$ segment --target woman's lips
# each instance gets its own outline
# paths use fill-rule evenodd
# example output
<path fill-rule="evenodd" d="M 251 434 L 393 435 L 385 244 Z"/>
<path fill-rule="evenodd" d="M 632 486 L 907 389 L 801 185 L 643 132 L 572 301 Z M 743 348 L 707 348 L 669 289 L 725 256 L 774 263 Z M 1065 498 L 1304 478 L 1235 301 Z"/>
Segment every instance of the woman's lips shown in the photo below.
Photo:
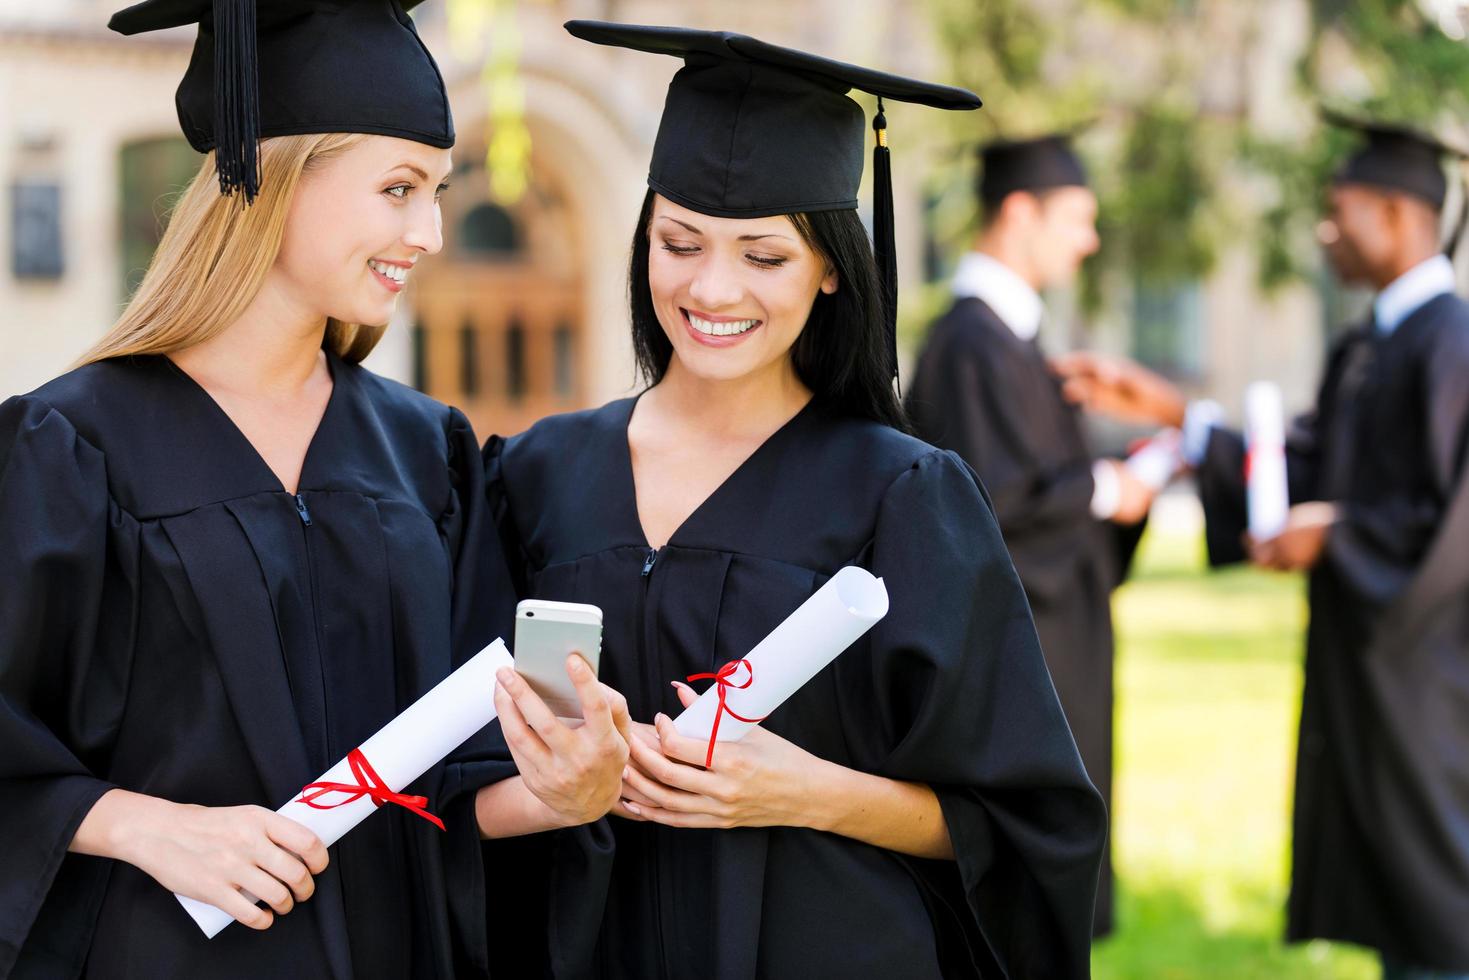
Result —
<path fill-rule="evenodd" d="M 680 308 L 681 317 L 690 336 L 698 342 L 706 346 L 720 348 L 729 347 L 739 343 L 759 330 L 764 321 L 754 318 L 744 318 L 716 315 Z"/>

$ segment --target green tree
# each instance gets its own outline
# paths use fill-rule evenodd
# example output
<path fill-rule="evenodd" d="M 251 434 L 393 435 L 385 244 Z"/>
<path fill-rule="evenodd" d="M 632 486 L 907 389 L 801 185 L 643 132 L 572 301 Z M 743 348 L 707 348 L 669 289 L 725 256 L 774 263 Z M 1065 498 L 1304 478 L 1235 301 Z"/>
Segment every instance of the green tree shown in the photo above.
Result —
<path fill-rule="evenodd" d="M 1210 59 L 1198 57 L 1198 42 L 1209 34 L 1211 6 L 1189 0 L 928 0 L 954 79 L 986 97 L 985 122 L 949 121 L 952 139 L 971 143 L 990 135 L 1038 133 L 1090 117 L 1099 121 L 1080 142 L 1093 170 L 1102 209 L 1103 249 L 1091 263 L 1083 287 L 1088 307 L 1100 305 L 1110 274 L 1124 271 L 1136 281 L 1164 284 L 1207 276 L 1224 240 L 1246 238 L 1257 244 L 1261 285 L 1271 288 L 1315 275 L 1320 263 L 1311 236 L 1329 174 L 1352 138 L 1316 122 L 1282 137 L 1264 137 L 1249 128 L 1242 107 L 1202 112 L 1199 98 Z M 1362 114 L 1442 132 L 1469 118 L 1469 10 L 1455 0 L 1311 0 L 1309 39 L 1298 61 L 1293 98 L 1310 107 L 1321 102 L 1353 107 Z M 973 229 L 973 210 L 940 209 L 950 220 L 938 227 L 942 246 L 955 250 Z M 938 194 L 946 203 L 966 191 L 974 168 L 966 157 L 963 166 L 942 169 Z M 1255 31 L 1270 31 L 1278 11 L 1269 0 L 1252 0 Z M 1118 57 L 1118 48 L 1148 51 L 1147 64 Z M 1243 182 L 1251 189 L 1247 200 L 1230 199 L 1230 185 Z M 1129 37 L 1151 35 L 1151 47 L 1126 48 Z"/>
<path fill-rule="evenodd" d="M 1311 39 L 1298 64 L 1299 95 L 1308 102 L 1353 107 L 1360 115 L 1441 133 L 1462 132 L 1469 115 L 1469 47 L 1464 43 L 1463 7 L 1444 0 L 1313 0 Z M 1240 136 L 1241 158 L 1274 181 L 1279 194 L 1258 216 L 1262 284 L 1269 289 L 1313 273 L 1312 251 L 1301 246 L 1318 215 L 1331 170 L 1354 142 L 1350 135 L 1319 124 L 1310 132 L 1282 140 L 1263 140 L 1248 132 Z M 1441 20 L 1428 13 L 1435 8 L 1445 12 Z"/>
<path fill-rule="evenodd" d="M 1201 30 L 1199 13 L 1188 0 L 987 0 L 930 0 L 930 8 L 955 81 L 980 93 L 987 103 L 980 124 L 968 119 L 947 120 L 955 144 L 970 146 L 991 136 L 1022 137 L 1075 126 L 1079 121 L 1092 120 L 1077 140 L 1090 165 L 1101 205 L 1102 251 L 1089 263 L 1082 298 L 1090 309 L 1101 305 L 1109 273 L 1123 270 L 1145 282 L 1166 283 L 1202 278 L 1214 265 L 1220 231 L 1215 192 L 1223 159 L 1214 148 L 1230 144 L 1229 126 L 1201 116 L 1197 109 L 1198 63 L 1171 47 L 1168 39 Z M 945 201 L 972 197 L 973 159 L 965 153 L 961 165 L 940 169 L 938 198 Z M 1151 36 L 1154 62 L 1146 66 L 1147 81 L 1138 84 L 1139 64 L 1122 71 L 1112 39 L 1126 39 Z M 967 209 L 935 208 L 950 219 L 936 229 L 944 248 L 955 251 L 975 227 L 973 203 Z"/>

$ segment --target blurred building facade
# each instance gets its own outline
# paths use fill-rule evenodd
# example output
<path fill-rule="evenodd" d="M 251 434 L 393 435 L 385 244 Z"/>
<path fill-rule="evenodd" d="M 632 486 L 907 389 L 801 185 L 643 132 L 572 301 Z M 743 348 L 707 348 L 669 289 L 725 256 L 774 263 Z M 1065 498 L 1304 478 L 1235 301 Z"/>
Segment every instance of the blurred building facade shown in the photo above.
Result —
<path fill-rule="evenodd" d="M 371 366 L 465 408 L 480 433 L 516 431 L 549 412 L 592 405 L 632 390 L 636 381 L 627 329 L 626 261 L 667 81 L 679 65 L 674 60 L 590 46 L 566 36 L 560 24 L 573 17 L 725 28 L 902 73 L 943 77 L 922 0 L 747 0 L 739 5 L 711 0 L 502 0 L 513 11 L 523 123 L 531 144 L 526 191 L 510 202 L 491 198 L 484 162 L 493 113 L 480 72 L 495 42 L 449 34 L 460 29 L 439 0 L 419 7 L 415 18 L 449 81 L 458 133 L 455 183 L 445 198 L 446 251 L 422 263 Z M 0 12 L 0 286 L 8 299 L 0 326 L 0 397 L 29 389 L 62 371 L 112 323 L 156 244 L 167 200 L 196 170 L 199 159 L 179 137 L 172 95 L 188 61 L 192 31 L 123 39 L 104 28 L 119 0 L 51 0 Z M 1232 407 L 1248 380 L 1274 377 L 1298 406 L 1311 398 L 1325 336 L 1322 297 L 1308 285 L 1262 296 L 1249 242 L 1231 243 L 1208 280 L 1162 289 L 1139 287 L 1085 322 L 1058 296 L 1050 318 L 1052 347 L 1081 342 L 1143 356 Z M 1200 95 L 1201 111 L 1256 114 L 1264 126 L 1290 125 L 1291 70 L 1308 23 L 1306 0 L 1259 5 L 1221 4 L 1219 32 L 1198 42 L 1201 56 L 1229 62 Z M 895 151 L 901 267 L 910 321 L 913 286 L 942 271 L 925 260 L 924 151 L 899 142 Z M 1141 38 L 1136 58 L 1175 42 L 1168 38 Z M 926 110 L 895 113 L 894 125 L 919 127 Z"/>

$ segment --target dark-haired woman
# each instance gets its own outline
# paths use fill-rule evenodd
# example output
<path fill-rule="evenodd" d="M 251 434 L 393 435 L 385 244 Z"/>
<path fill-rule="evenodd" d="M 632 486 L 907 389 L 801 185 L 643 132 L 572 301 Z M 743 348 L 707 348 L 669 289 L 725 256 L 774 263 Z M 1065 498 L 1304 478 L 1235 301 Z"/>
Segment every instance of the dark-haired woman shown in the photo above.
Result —
<path fill-rule="evenodd" d="M 672 86 L 633 249 L 631 285 L 634 344 L 649 386 L 638 398 L 543 421 L 524 435 L 486 447 L 491 492 L 525 595 L 598 604 L 606 613 L 601 679 L 626 695 L 637 732 L 607 851 L 577 855 L 583 884 L 553 883 L 552 907 L 587 915 L 551 938 L 552 973 L 625 977 L 1084 977 L 1104 815 L 1098 796 L 1086 778 L 1042 660 L 1028 608 L 982 488 L 964 463 L 905 434 L 895 393 L 884 297 L 869 240 L 850 201 L 860 172 L 861 114 L 837 82 L 912 100 L 920 86 L 731 35 L 573 23 L 572 32 L 592 40 L 691 56 Z M 668 719 L 694 696 L 681 681 L 740 658 L 840 568 L 856 563 L 886 580 L 891 613 L 739 743 L 720 743 L 707 770 L 706 743 L 678 736 Z M 848 135 L 855 110 L 859 160 L 810 144 L 804 132 Z M 801 154 L 800 167 L 763 168 L 760 153 Z M 796 97 L 810 130 L 794 128 L 789 106 Z"/>

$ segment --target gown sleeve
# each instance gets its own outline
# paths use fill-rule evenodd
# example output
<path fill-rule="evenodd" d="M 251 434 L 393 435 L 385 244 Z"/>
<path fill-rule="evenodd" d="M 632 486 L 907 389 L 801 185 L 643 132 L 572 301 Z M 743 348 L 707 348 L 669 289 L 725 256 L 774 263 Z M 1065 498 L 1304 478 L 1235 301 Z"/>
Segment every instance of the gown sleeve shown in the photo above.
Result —
<path fill-rule="evenodd" d="M 5 580 L 0 595 L 0 786 L 0 928 L 0 979 L 14 970 L 24 944 L 31 957 L 72 959 L 87 942 L 91 919 L 109 863 L 68 855 L 68 848 L 84 816 L 113 785 L 93 774 L 105 762 L 126 691 L 126 667 L 104 661 L 96 651 L 128 647 L 127 624 L 108 614 L 130 608 L 128 583 L 122 575 L 107 589 L 109 562 L 114 570 L 126 561 L 109 550 L 109 530 L 132 520 L 110 504 L 103 454 L 83 440 L 64 417 L 36 398 L 19 397 L 0 404 L 0 566 Z"/>
<path fill-rule="evenodd" d="M 872 660 L 837 661 L 843 696 L 864 707 L 844 724 L 849 742 L 877 774 L 930 784 L 939 799 L 955 852 L 955 862 L 911 861 L 937 907 L 957 908 L 975 961 L 991 960 L 1007 976 L 1083 977 L 1088 975 L 1093 908 L 1106 829 L 1105 806 L 1086 774 L 1044 663 L 1027 601 L 1004 545 L 991 505 L 974 473 L 951 452 L 935 451 L 921 458 L 888 489 L 882 502 L 872 549 L 873 572 L 883 577 L 890 594 L 890 613 L 873 630 Z"/>
<path fill-rule="evenodd" d="M 503 556 L 486 491 L 487 481 L 479 446 L 469 422 L 457 409 L 451 408 L 448 451 L 451 497 L 439 525 L 452 561 L 451 631 L 453 647 L 453 667 L 457 668 L 498 637 L 510 638 L 505 629 L 512 620 L 516 597 Z M 487 884 L 475 807 L 476 790 L 517 774 L 499 733 L 498 723 L 492 723 L 461 746 L 445 764 L 439 800 L 449 833 L 442 838 L 451 921 L 457 936 L 456 953 L 469 962 L 461 962 L 456 972 L 464 976 L 484 976 L 489 974 L 489 952 L 486 934 Z"/>
<path fill-rule="evenodd" d="M 614 849 L 608 818 L 590 824 L 519 837 L 482 841 L 474 862 L 487 870 L 481 877 L 490 884 L 483 905 L 489 949 L 488 972 L 494 979 L 535 976 L 589 976 L 601 927 L 600 906 L 595 902 L 557 900 L 557 896 L 603 894 L 609 886 Z M 482 471 L 482 527 L 474 542 L 482 581 L 492 582 L 497 595 L 488 635 L 502 637 L 513 647 L 514 609 L 518 600 L 526 595 L 526 556 L 511 509 L 503 468 L 506 440 L 492 435 L 475 458 Z M 497 721 L 480 733 L 475 768 L 482 785 L 519 774 Z"/>
<path fill-rule="evenodd" d="M 1384 605 L 1397 599 L 1410 585 L 1443 526 L 1445 513 L 1465 494 L 1464 464 L 1469 436 L 1469 329 L 1454 329 L 1441 332 L 1423 362 L 1422 403 L 1418 414 L 1426 430 L 1425 448 L 1429 458 L 1422 461 L 1426 490 L 1392 495 L 1372 503 L 1350 502 L 1341 505 L 1340 517 L 1328 534 L 1323 558 L 1350 589 L 1367 601 Z"/>

